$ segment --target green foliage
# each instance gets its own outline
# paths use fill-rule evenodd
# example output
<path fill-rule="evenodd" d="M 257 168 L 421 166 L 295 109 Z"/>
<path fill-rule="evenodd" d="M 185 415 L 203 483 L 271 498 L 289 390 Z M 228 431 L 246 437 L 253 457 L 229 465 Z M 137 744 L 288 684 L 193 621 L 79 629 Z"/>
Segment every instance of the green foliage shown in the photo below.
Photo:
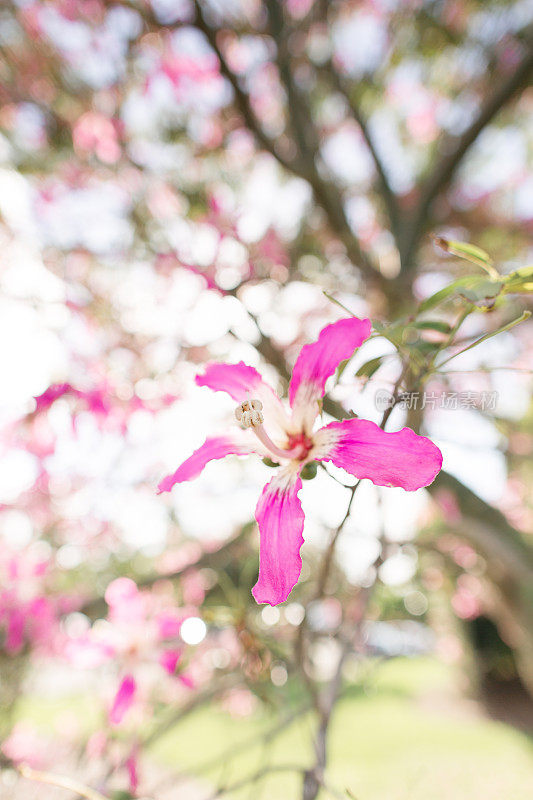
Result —
<path fill-rule="evenodd" d="M 373 358 L 361 365 L 355 374 L 356 377 L 364 377 L 368 379 L 374 375 L 383 363 L 384 359 L 383 355 L 378 357 Z"/>
<path fill-rule="evenodd" d="M 265 465 L 266 466 L 270 468 L 275 468 L 279 467 L 279 463 L 274 461 L 268 457 L 264 457 L 262 460 Z"/>
<path fill-rule="evenodd" d="M 310 480 L 316 477 L 318 466 L 318 462 L 312 461 L 305 465 L 300 473 L 303 480 Z"/>
<path fill-rule="evenodd" d="M 474 311 L 489 311 L 497 307 L 503 307 L 507 295 L 533 293 L 533 265 L 522 267 L 504 276 L 497 271 L 489 254 L 475 245 L 434 237 L 436 244 L 447 252 L 484 269 L 486 274 L 473 274 L 463 275 L 421 302 L 414 313 L 388 324 L 374 319 L 373 326 L 376 335 L 383 337 L 393 344 L 404 365 L 408 365 L 410 374 L 423 382 L 450 360 L 489 339 L 512 328 L 530 317 L 532 312 L 525 311 L 517 317 L 503 323 L 480 337 L 463 349 L 450 355 L 437 363 L 440 354 L 457 344 L 456 336 L 466 318 Z M 355 373 L 356 377 L 370 379 L 380 368 L 388 356 L 376 356 L 364 362 Z M 459 306 L 460 314 L 453 323 L 445 319 L 425 319 L 424 315 L 442 305 L 438 313 L 449 314 L 451 309 L 455 314 Z M 353 316 L 352 312 L 337 299 L 325 292 L 325 296 Z M 428 333 L 442 335 L 427 338 L 423 335 Z M 347 362 L 343 362 L 339 374 L 344 370 Z"/>
<path fill-rule="evenodd" d="M 458 298 L 462 298 L 482 308 L 489 308 L 493 306 L 496 298 L 502 290 L 504 284 L 502 280 L 492 280 L 483 275 L 468 275 L 458 279 L 424 300 L 418 307 L 418 313 L 423 313 L 447 301 Z"/>
<path fill-rule="evenodd" d="M 489 255 L 484 250 L 477 246 L 472 244 L 448 240 L 442 237 L 434 237 L 435 243 L 444 250 L 451 254 L 475 264 L 481 267 L 493 277 L 497 278 L 499 274 L 493 265 L 493 261 Z"/>

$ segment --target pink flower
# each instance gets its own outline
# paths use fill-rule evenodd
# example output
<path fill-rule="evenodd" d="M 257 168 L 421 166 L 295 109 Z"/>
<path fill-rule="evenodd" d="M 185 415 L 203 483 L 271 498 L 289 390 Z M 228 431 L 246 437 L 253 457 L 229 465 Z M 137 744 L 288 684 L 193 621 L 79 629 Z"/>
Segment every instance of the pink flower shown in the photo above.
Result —
<path fill-rule="evenodd" d="M 235 413 L 244 429 L 207 439 L 173 474 L 164 478 L 159 485 L 159 492 L 170 491 L 175 484 L 197 477 L 209 461 L 232 454 L 245 455 L 253 452 L 276 460 L 282 467 L 264 488 L 257 505 L 256 516 L 260 533 L 260 566 L 258 580 L 252 591 L 257 602 L 275 605 L 285 600 L 298 580 L 301 569 L 300 549 L 303 542 L 304 515 L 298 494 L 302 486 L 300 474 L 305 465 L 314 461 L 329 461 L 360 479 L 370 479 L 375 485 L 397 487 L 412 491 L 431 483 L 441 468 L 442 458 L 440 451 L 431 441 L 406 428 L 394 433 L 385 432 L 373 422 L 360 419 L 337 421 L 315 430 L 315 424 L 327 380 L 343 360 L 348 359 L 370 334 L 370 320 L 354 318 L 338 320 L 322 330 L 317 341 L 302 348 L 294 368 L 289 386 L 290 416 L 276 394 L 261 378 L 257 371 L 241 362 L 237 364 L 212 363 L 207 365 L 203 375 L 197 376 L 196 383 L 216 391 L 226 391 L 239 405 Z"/>
<path fill-rule="evenodd" d="M 174 675 L 176 668 L 178 662 L 181 656 L 181 651 L 174 649 L 163 650 L 160 655 L 159 662 L 161 665 L 169 675 Z"/>
<path fill-rule="evenodd" d="M 112 725 L 116 725 L 120 724 L 124 716 L 133 703 L 136 690 L 136 682 L 132 675 L 128 675 L 123 678 L 115 695 L 112 706 L 109 713 L 109 720 Z"/>

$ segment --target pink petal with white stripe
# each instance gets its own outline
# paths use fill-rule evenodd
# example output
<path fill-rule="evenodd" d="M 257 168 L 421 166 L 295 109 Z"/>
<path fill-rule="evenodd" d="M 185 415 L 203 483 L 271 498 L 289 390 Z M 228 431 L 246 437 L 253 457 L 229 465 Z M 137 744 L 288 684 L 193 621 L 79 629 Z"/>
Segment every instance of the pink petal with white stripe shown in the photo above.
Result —
<path fill-rule="evenodd" d="M 126 713 L 133 703 L 136 690 L 136 683 L 134 679 L 131 675 L 126 675 L 122 681 L 117 691 L 109 715 L 110 724 L 117 725 L 121 723 Z"/>
<path fill-rule="evenodd" d="M 255 368 L 245 365 L 242 361 L 236 364 L 212 362 L 206 365 L 204 374 L 196 377 L 197 386 L 205 386 L 215 391 L 223 391 L 230 395 L 235 402 L 240 403 L 248 399 L 259 399 L 263 404 L 265 423 L 270 435 L 279 440 L 283 440 L 289 427 L 289 421 L 288 416 L 279 397 L 269 385 L 265 382 Z"/>
<path fill-rule="evenodd" d="M 353 317 L 340 320 L 325 327 L 321 332 L 317 341 L 302 347 L 294 368 L 289 388 L 289 398 L 293 413 L 293 423 L 298 427 L 310 433 L 319 410 L 317 401 L 324 396 L 326 381 L 335 371 L 341 362 L 351 357 L 356 349 L 369 337 L 371 329 L 370 320 Z"/>
<path fill-rule="evenodd" d="M 247 444 L 241 439 L 231 436 L 209 437 L 174 473 L 163 478 L 158 486 L 158 493 L 170 491 L 175 484 L 191 480 L 200 475 L 206 465 L 212 460 L 220 459 L 230 455 L 247 455 L 253 451 L 252 446 Z"/>
<path fill-rule="evenodd" d="M 256 508 L 256 519 L 258 523 L 260 536 L 260 565 L 258 581 L 251 592 L 258 603 L 266 603 L 276 605 L 286 600 L 300 575 L 302 563 L 300 555 L 300 549 L 303 543 L 304 514 L 298 495 L 302 485 L 298 469 L 291 465 L 281 470 L 264 488 Z"/>
<path fill-rule="evenodd" d="M 351 419 L 332 423 L 317 432 L 314 437 L 316 452 L 315 459 L 329 461 L 360 479 L 368 479 L 378 486 L 401 487 L 409 492 L 431 484 L 442 467 L 442 455 L 438 447 L 425 437 L 418 435 L 407 427 L 397 432 L 385 432 L 377 425 L 371 421 L 359 419 Z"/>

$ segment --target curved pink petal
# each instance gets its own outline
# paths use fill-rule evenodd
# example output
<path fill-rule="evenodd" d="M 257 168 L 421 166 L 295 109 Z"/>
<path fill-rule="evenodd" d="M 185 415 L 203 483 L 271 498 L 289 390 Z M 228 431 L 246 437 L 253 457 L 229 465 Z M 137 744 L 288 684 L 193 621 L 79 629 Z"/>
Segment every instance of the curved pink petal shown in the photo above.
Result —
<path fill-rule="evenodd" d="M 300 555 L 300 549 L 303 543 L 304 513 L 297 495 L 303 485 L 298 472 L 291 466 L 280 471 L 264 488 L 257 505 L 255 515 L 258 523 L 260 536 L 260 564 L 258 580 L 251 592 L 258 603 L 266 603 L 276 605 L 286 600 L 300 575 L 302 563 Z"/>
<path fill-rule="evenodd" d="M 427 438 L 416 434 L 408 427 L 396 432 L 385 432 L 377 425 L 371 421 L 359 419 L 351 419 L 329 424 L 315 434 L 316 459 L 328 461 L 361 479 L 366 478 L 380 486 L 400 487 L 408 491 L 413 491 L 431 483 L 442 467 L 442 455 L 438 447 Z"/>
<path fill-rule="evenodd" d="M 324 394 L 326 381 L 335 371 L 341 362 L 351 357 L 356 349 L 369 337 L 371 329 L 370 320 L 353 317 L 340 320 L 325 327 L 321 332 L 317 341 L 302 347 L 294 368 L 289 388 L 289 398 L 293 413 L 293 421 L 309 432 L 319 411 L 317 402 Z"/>
<path fill-rule="evenodd" d="M 236 364 L 213 362 L 206 365 L 204 374 L 196 377 L 197 386 L 205 386 L 215 391 L 223 391 L 230 395 L 235 402 L 240 403 L 247 399 L 259 399 L 263 404 L 263 411 L 265 419 L 265 426 L 273 437 L 283 440 L 289 427 L 289 421 L 281 400 L 271 387 L 265 382 L 255 368 L 248 366 L 242 361 Z"/>
<path fill-rule="evenodd" d="M 165 670 L 169 675 L 174 675 L 177 664 L 181 656 L 181 651 L 176 649 L 163 650 L 159 657 L 159 663 Z"/>
<path fill-rule="evenodd" d="M 114 699 L 109 715 L 109 720 L 111 724 L 116 725 L 120 724 L 124 716 L 133 703 L 136 690 L 136 683 L 134 679 L 131 675 L 127 675 L 121 682 Z"/>
<path fill-rule="evenodd" d="M 252 447 L 234 437 L 226 436 L 208 438 L 174 473 L 163 478 L 158 486 L 158 493 L 170 491 L 176 483 L 192 480 L 200 474 L 208 462 L 230 455 L 246 455 L 252 452 Z"/>
<path fill-rule="evenodd" d="M 59 383 L 50 385 L 42 394 L 34 397 L 36 404 L 36 411 L 39 412 L 46 410 L 58 399 L 64 395 L 73 391 L 73 387 L 70 383 L 64 382 L 66 383 Z"/>

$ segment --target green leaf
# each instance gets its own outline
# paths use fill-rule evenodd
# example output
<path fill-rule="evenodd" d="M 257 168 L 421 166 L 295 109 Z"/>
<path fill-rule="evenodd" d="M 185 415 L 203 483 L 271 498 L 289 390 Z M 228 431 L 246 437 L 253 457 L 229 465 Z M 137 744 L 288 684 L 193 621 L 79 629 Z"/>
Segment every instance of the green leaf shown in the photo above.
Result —
<path fill-rule="evenodd" d="M 315 460 L 306 464 L 301 471 L 300 475 L 303 480 L 310 480 L 316 477 L 317 474 L 318 464 Z"/>
<path fill-rule="evenodd" d="M 473 287 L 465 287 L 458 293 L 463 296 L 468 300 L 478 306 L 487 308 L 492 306 L 496 297 L 501 293 L 504 284 L 501 280 L 495 281 L 481 278 Z"/>
<path fill-rule="evenodd" d="M 437 342 L 432 342 L 425 340 L 421 340 L 411 345 L 411 350 L 416 350 L 419 354 L 423 356 L 434 351 L 439 349 L 441 343 Z"/>
<path fill-rule="evenodd" d="M 471 285 L 475 280 L 477 276 L 466 276 L 455 281 L 444 287 L 420 303 L 419 308 L 419 313 L 422 313 L 433 308 L 446 300 L 456 296 L 459 288 L 466 286 L 467 287 Z"/>
<path fill-rule="evenodd" d="M 355 374 L 355 377 L 363 377 L 370 378 L 379 368 L 382 365 L 384 357 L 380 356 L 371 359 L 359 367 Z"/>
<path fill-rule="evenodd" d="M 349 358 L 340 362 L 340 363 L 337 369 L 336 377 L 336 381 L 339 381 L 348 364 L 350 359 Z"/>
<path fill-rule="evenodd" d="M 429 320 L 425 321 L 419 321 L 413 323 L 413 327 L 422 330 L 434 330 L 443 333 L 447 334 L 451 332 L 451 327 L 448 322 L 437 320 Z"/>
<path fill-rule="evenodd" d="M 450 356 L 440 363 L 437 368 L 440 369 L 442 366 L 458 356 L 470 350 L 485 341 L 501 333 L 509 330 L 520 323 L 531 317 L 531 311 L 524 311 L 520 316 L 494 331 L 486 334 L 457 353 Z"/>
<path fill-rule="evenodd" d="M 419 306 L 419 314 L 431 309 L 445 301 L 460 296 L 477 305 L 483 307 L 490 307 L 503 288 L 504 284 L 503 280 L 493 281 L 481 275 L 469 275 L 458 279 L 424 300 Z M 487 299 L 492 302 L 486 303 Z"/>
<path fill-rule="evenodd" d="M 475 245 L 470 244 L 457 241 L 448 240 L 442 237 L 433 236 L 433 238 L 436 244 L 446 252 L 473 263 L 482 268 L 490 275 L 495 278 L 499 277 L 499 274 L 493 265 L 493 262 L 489 254 Z"/>
<path fill-rule="evenodd" d="M 533 265 L 528 265 L 512 272 L 505 276 L 501 276 L 504 282 L 504 289 L 505 293 L 533 293 Z"/>
<path fill-rule="evenodd" d="M 324 296 L 329 300 L 340 307 L 351 316 L 354 317 L 356 316 L 353 311 L 346 307 L 342 302 L 338 300 L 330 294 L 325 290 L 323 290 Z"/>

